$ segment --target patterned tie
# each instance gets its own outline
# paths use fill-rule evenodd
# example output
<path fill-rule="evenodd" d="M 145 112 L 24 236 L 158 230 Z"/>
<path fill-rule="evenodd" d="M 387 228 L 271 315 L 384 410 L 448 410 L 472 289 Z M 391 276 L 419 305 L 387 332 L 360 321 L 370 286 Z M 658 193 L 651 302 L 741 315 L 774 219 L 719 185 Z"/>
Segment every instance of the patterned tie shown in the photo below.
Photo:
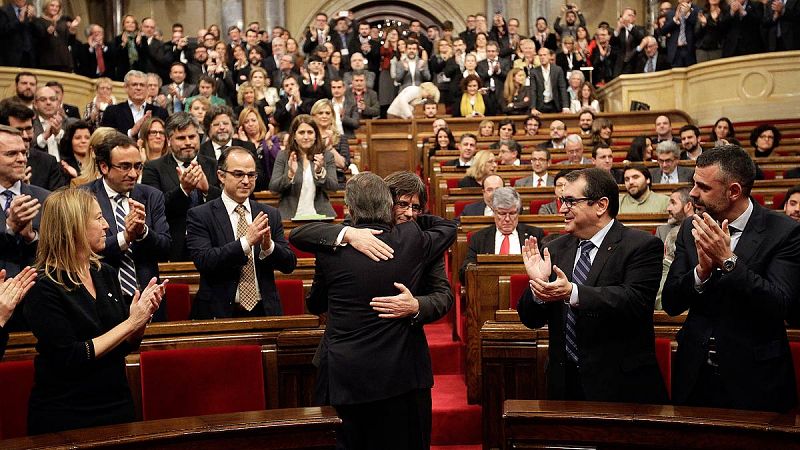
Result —
<path fill-rule="evenodd" d="M 577 285 L 583 285 L 587 280 L 591 265 L 590 252 L 595 246 L 590 240 L 586 240 L 579 243 L 579 246 L 581 254 L 573 272 L 573 282 Z M 579 360 L 578 355 L 576 328 L 576 314 L 572 307 L 567 304 L 566 333 L 566 351 L 569 358 L 577 364 Z"/>
<path fill-rule="evenodd" d="M 14 194 L 11 190 L 6 190 L 2 192 L 2 195 L 6 197 L 6 199 L 4 205 L 4 212 L 6 212 L 7 213 L 10 207 Z"/>
<path fill-rule="evenodd" d="M 97 61 L 97 73 L 101 75 L 105 73 L 106 69 L 104 59 L 103 51 L 103 47 L 102 43 L 95 46 L 95 54 Z"/>
<path fill-rule="evenodd" d="M 509 255 L 510 253 L 510 244 L 509 235 L 504 235 L 503 240 L 501 243 L 499 254 L 502 255 Z"/>
<path fill-rule="evenodd" d="M 130 246 L 122 254 L 120 258 L 119 277 L 120 283 L 123 293 L 132 296 L 137 288 L 136 274 L 134 262 L 132 256 L 132 251 Z M 125 220 L 126 214 L 123 208 L 123 202 L 126 196 L 122 194 L 118 194 L 113 198 L 116 204 L 115 211 L 115 219 L 117 226 L 119 232 L 124 232 L 125 228 Z"/>
<path fill-rule="evenodd" d="M 678 47 L 687 45 L 686 32 L 686 25 L 685 23 L 687 18 L 684 16 L 685 17 L 681 17 L 679 33 L 678 40 Z"/>
<path fill-rule="evenodd" d="M 543 183 L 541 176 L 537 181 L 536 187 L 541 187 L 542 185 L 542 181 Z"/>
<path fill-rule="evenodd" d="M 647 73 L 651 73 L 655 71 L 655 58 L 649 58 L 647 64 L 647 69 L 644 71 Z"/>
<path fill-rule="evenodd" d="M 256 288 L 256 282 L 253 253 L 255 249 L 251 249 L 248 255 L 247 263 L 242 267 L 238 287 L 238 301 L 243 308 L 248 311 L 252 311 L 259 300 Z M 237 227 L 237 239 L 240 239 L 247 234 L 248 224 L 246 219 L 247 209 L 241 204 L 236 206 L 235 211 L 239 216 Z"/>

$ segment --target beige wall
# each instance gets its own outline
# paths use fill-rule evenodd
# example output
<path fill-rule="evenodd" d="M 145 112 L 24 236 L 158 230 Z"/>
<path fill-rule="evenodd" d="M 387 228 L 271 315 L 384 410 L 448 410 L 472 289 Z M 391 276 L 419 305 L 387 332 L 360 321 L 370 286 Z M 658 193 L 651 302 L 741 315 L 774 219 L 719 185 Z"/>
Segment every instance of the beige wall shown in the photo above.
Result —
<path fill-rule="evenodd" d="M 221 0 L 183 0 L 179 1 L 159 0 L 137 0 L 129 2 L 129 8 L 127 12 L 134 15 L 140 22 L 143 17 L 153 17 L 156 21 L 158 28 L 162 30 L 166 39 L 171 38 L 171 24 L 178 22 L 183 24 L 188 36 L 194 36 L 197 30 L 213 23 L 219 24 Z"/>

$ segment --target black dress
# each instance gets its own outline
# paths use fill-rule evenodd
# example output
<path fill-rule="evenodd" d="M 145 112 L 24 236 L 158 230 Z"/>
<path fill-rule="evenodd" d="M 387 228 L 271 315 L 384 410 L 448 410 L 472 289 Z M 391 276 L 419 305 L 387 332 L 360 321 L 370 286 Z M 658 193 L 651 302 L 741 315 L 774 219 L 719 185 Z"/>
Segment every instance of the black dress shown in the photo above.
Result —
<path fill-rule="evenodd" d="M 130 307 L 122 298 L 116 271 L 111 267 L 103 263 L 100 269 L 90 269 L 97 296 L 96 301 L 82 285 L 69 290 L 41 274 L 25 298 L 24 313 L 36 338 L 35 379 L 29 402 L 28 431 L 30 435 L 135 421 L 134 407 L 126 376 L 125 356 L 135 348 L 124 342 L 100 358 L 95 358 L 92 339 L 106 333 L 128 317 Z"/>

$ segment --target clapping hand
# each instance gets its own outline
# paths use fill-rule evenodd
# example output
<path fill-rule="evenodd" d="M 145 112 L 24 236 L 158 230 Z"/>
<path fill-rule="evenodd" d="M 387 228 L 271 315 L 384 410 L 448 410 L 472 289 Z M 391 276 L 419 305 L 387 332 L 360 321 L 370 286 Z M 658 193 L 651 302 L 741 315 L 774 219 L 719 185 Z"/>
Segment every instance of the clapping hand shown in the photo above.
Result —
<path fill-rule="evenodd" d="M 262 245 L 262 248 L 270 246 L 268 245 L 263 245 L 271 242 L 271 233 L 268 221 L 268 216 L 262 211 L 254 218 L 252 223 L 248 226 L 247 231 L 245 236 L 248 243 L 251 247 L 257 245 Z"/>
<path fill-rule="evenodd" d="M 551 259 L 549 251 L 546 247 L 543 253 L 539 251 L 538 245 L 538 241 L 536 237 L 529 237 L 524 242 L 522 248 L 522 256 L 526 271 L 530 280 L 538 280 L 547 281 L 551 274 Z"/>
<path fill-rule="evenodd" d="M 530 280 L 529 284 L 537 299 L 545 302 L 556 301 L 564 301 L 570 297 L 572 290 L 572 284 L 567 278 L 564 272 L 554 264 L 552 268 L 556 275 L 556 279 L 552 282 L 544 281 L 537 279 Z"/>
<path fill-rule="evenodd" d="M 0 327 L 5 325 L 10 318 L 14 310 L 18 304 L 35 282 L 36 276 L 36 270 L 28 266 L 23 269 L 16 277 L 5 279 L 6 273 L 5 269 L 0 270 Z"/>
<path fill-rule="evenodd" d="M 712 268 L 721 268 L 725 260 L 732 257 L 733 253 L 730 248 L 731 238 L 727 219 L 723 221 L 721 227 L 707 212 L 701 214 L 697 214 L 692 217 L 693 223 L 692 235 L 695 239 L 695 243 L 698 251 L 698 264 L 697 271 L 701 281 L 706 279 L 710 276 Z"/>
<path fill-rule="evenodd" d="M 124 233 L 126 242 L 131 242 L 138 239 L 140 239 L 144 236 L 146 215 L 144 205 L 132 199 L 128 200 L 130 210 L 125 219 L 125 228 Z"/>
<path fill-rule="evenodd" d="M 169 280 L 164 280 L 162 284 L 157 284 L 157 280 L 154 276 L 145 288 L 141 292 L 137 289 L 134 293 L 130 308 L 129 317 L 133 324 L 135 330 L 141 329 L 149 322 L 153 315 L 158 309 L 165 293 L 165 286 Z"/>

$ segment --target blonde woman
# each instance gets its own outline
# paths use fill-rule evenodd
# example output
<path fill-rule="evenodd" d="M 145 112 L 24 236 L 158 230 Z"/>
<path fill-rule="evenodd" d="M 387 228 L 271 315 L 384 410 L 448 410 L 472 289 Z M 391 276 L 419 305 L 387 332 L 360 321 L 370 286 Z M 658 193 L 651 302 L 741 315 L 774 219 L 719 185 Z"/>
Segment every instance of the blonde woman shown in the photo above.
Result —
<path fill-rule="evenodd" d="M 211 102 L 206 97 L 202 96 L 197 96 L 192 99 L 188 105 L 188 112 L 195 118 L 196 118 L 201 127 L 198 131 L 200 135 L 201 142 L 204 140 L 205 132 L 202 128 L 202 126 L 205 116 L 211 107 Z"/>
<path fill-rule="evenodd" d="M 110 105 L 116 104 L 117 100 L 112 94 L 113 84 L 111 79 L 106 77 L 101 77 L 96 79 L 94 83 L 95 89 L 95 97 L 86 106 L 84 115 L 84 119 L 89 123 L 92 129 L 96 129 L 101 122 L 104 111 Z"/>
<path fill-rule="evenodd" d="M 467 169 L 466 176 L 460 180 L 458 184 L 459 188 L 474 187 L 482 187 L 483 180 L 489 175 L 496 172 L 498 165 L 494 153 L 488 150 L 482 150 L 476 153 L 469 168 Z"/>
<path fill-rule="evenodd" d="M 530 113 L 531 109 L 531 101 L 534 96 L 533 86 L 526 85 L 527 76 L 525 72 L 522 68 L 512 68 L 508 74 L 503 89 L 503 112 L 508 115 L 525 115 Z"/>
<path fill-rule="evenodd" d="M 274 113 L 275 107 L 280 99 L 277 89 L 270 86 L 271 81 L 265 69 L 258 67 L 252 67 L 250 75 L 250 83 L 254 90 L 256 95 L 256 104 L 259 109 L 264 111 L 268 118 Z"/>
<path fill-rule="evenodd" d="M 125 357 L 138 347 L 147 325 L 163 298 L 164 284 L 156 284 L 155 276 L 141 292 L 136 291 L 129 306 L 123 298 L 116 269 L 100 261 L 99 253 L 104 250 L 109 225 L 104 219 L 99 205 L 92 194 L 82 189 L 62 189 L 51 194 L 43 204 L 36 261 L 39 277 L 25 299 L 24 315 L 37 341 L 37 355 L 35 361 L 35 383 L 29 399 L 28 430 L 30 435 L 135 421 L 135 411 L 125 371 Z"/>
<path fill-rule="evenodd" d="M 281 143 L 275 134 L 275 127 L 271 124 L 265 125 L 258 111 L 252 107 L 245 107 L 238 116 L 238 121 L 239 125 L 238 134 L 239 139 L 245 141 L 253 143 L 256 148 L 258 160 L 257 163 L 262 165 L 266 179 L 271 179 L 272 172 L 275 161 L 281 149 Z"/>
<path fill-rule="evenodd" d="M 333 155 L 337 173 L 337 178 L 342 189 L 344 188 L 345 178 L 344 172 L 350 164 L 350 151 L 347 139 L 343 138 L 340 132 L 341 124 L 339 117 L 335 114 L 332 102 L 328 99 L 320 99 L 312 107 L 311 114 L 320 131 L 326 151 L 330 151 Z"/>
<path fill-rule="evenodd" d="M 392 102 L 387 111 L 387 117 L 394 118 L 409 119 L 413 118 L 414 106 L 425 103 L 429 98 L 435 103 L 439 102 L 440 93 L 436 85 L 430 82 L 425 82 L 417 86 L 409 86 L 403 89 Z"/>
<path fill-rule="evenodd" d="M 37 40 L 37 55 L 39 59 L 38 68 L 63 72 L 72 72 L 73 62 L 70 46 L 78 44 L 75 35 L 81 20 L 79 15 L 73 19 L 63 15 L 62 0 L 50 0 L 43 3 L 41 16 L 33 20 L 33 27 Z"/>
<path fill-rule="evenodd" d="M 143 161 L 157 159 L 164 155 L 167 151 L 165 127 L 165 122 L 161 119 L 157 117 L 151 117 L 145 121 L 139 131 L 139 138 L 137 142 L 139 148 L 142 153 L 142 157 Z"/>
<path fill-rule="evenodd" d="M 238 106 L 233 110 L 237 116 L 247 107 L 256 108 L 256 97 L 255 90 L 248 80 L 239 87 L 237 94 L 237 100 Z"/>

